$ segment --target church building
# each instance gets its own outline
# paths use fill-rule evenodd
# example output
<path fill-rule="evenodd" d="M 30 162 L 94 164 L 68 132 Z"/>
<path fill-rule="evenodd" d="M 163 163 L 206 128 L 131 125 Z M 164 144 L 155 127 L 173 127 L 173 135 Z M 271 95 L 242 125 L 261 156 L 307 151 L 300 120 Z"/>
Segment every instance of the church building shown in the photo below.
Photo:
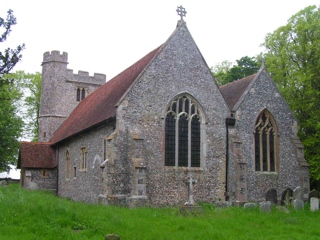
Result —
<path fill-rule="evenodd" d="M 309 168 L 304 156 L 304 149 L 297 135 L 298 128 L 296 119 L 263 64 L 257 73 L 223 86 L 218 85 L 191 35 L 183 18 L 187 12 L 180 6 L 177 11 L 181 17 L 173 33 L 166 41 L 109 81 L 100 73 L 90 77 L 87 72 L 79 71 L 77 75 L 67 68 L 68 56 L 65 52 L 54 51 L 44 53 L 42 65 L 42 89 L 39 124 L 39 142 L 21 142 L 18 165 L 21 170 L 21 186 L 30 189 L 52 189 L 61 197 L 79 201 L 130 206 L 182 206 L 188 199 L 188 182 L 192 181 L 194 202 L 210 202 L 227 201 L 238 205 L 248 202 L 259 202 L 267 199 L 279 203 L 292 193 L 293 189 L 299 186 L 303 189 L 303 197 L 307 200 L 309 191 Z"/>

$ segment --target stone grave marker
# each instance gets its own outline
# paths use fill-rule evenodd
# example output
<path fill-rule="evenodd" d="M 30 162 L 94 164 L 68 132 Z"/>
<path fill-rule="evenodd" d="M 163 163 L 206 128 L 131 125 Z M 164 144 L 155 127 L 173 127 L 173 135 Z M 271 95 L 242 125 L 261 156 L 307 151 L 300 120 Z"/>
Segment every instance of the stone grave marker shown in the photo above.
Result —
<path fill-rule="evenodd" d="M 319 210 L 319 198 L 313 197 L 310 199 L 310 209 L 311 211 L 315 211 Z"/>
<path fill-rule="evenodd" d="M 282 206 L 277 206 L 276 209 L 281 212 L 290 213 L 290 212 L 286 207 Z"/>
<path fill-rule="evenodd" d="M 277 193 L 276 189 L 272 188 L 273 189 L 269 189 L 266 194 L 266 201 L 270 201 L 272 204 L 277 205 Z"/>
<path fill-rule="evenodd" d="M 263 201 L 265 202 L 261 202 L 260 205 L 260 212 L 270 212 L 271 210 L 271 205 L 272 205 L 270 201 Z"/>
<path fill-rule="evenodd" d="M 293 202 L 294 208 L 295 210 L 304 209 L 304 201 L 302 199 L 302 188 L 299 186 L 295 188 L 293 193 L 294 197 L 294 201 Z"/>
<path fill-rule="evenodd" d="M 120 240 L 120 237 L 118 235 L 114 234 L 107 234 L 105 238 L 105 240 Z"/>
<path fill-rule="evenodd" d="M 250 203 L 252 202 L 248 203 L 245 203 L 244 205 L 244 209 L 253 209 L 257 207 L 257 204 L 255 203 Z"/>
<path fill-rule="evenodd" d="M 184 204 L 185 205 L 180 207 L 180 211 L 182 214 L 191 213 L 201 213 L 202 211 L 202 207 L 195 204 L 193 197 L 193 186 L 196 182 L 197 184 L 197 179 L 194 178 L 192 174 L 189 174 L 188 177 L 188 179 L 186 183 L 188 186 L 188 201 Z"/>

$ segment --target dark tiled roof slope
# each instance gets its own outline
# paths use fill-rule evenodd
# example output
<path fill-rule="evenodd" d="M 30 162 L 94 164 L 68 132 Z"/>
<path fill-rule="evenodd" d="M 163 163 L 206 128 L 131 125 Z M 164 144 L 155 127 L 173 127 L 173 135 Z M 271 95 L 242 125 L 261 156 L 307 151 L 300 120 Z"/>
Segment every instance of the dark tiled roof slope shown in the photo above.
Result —
<path fill-rule="evenodd" d="M 116 115 L 116 108 L 115 106 L 135 80 L 157 53 L 161 46 L 160 46 L 148 54 L 128 68 L 100 87 L 82 101 L 80 103 L 55 133 L 50 142 L 54 144 L 96 125 Z"/>
<path fill-rule="evenodd" d="M 220 89 L 231 110 L 232 110 L 239 100 L 256 74 L 253 74 L 246 77 L 227 84 L 220 87 Z"/>
<path fill-rule="evenodd" d="M 55 151 L 51 144 L 46 142 L 36 143 L 38 142 L 21 142 L 20 147 L 18 163 L 18 168 L 53 168 L 57 166 L 57 163 L 55 155 Z"/>

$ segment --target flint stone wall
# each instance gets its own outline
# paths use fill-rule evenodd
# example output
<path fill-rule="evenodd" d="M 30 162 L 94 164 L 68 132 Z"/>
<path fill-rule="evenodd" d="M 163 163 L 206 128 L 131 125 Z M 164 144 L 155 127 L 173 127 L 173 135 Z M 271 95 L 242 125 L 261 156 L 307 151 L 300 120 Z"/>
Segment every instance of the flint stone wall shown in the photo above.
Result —
<path fill-rule="evenodd" d="M 48 189 L 53 190 L 57 189 L 57 168 L 53 169 L 47 169 L 48 173 L 48 176 L 42 176 L 42 169 L 30 169 L 24 170 L 21 172 L 25 175 L 23 177 L 24 185 L 25 187 L 29 189 L 40 189 L 38 190 L 44 189 Z"/>
<path fill-rule="evenodd" d="M 88 132 L 77 136 L 63 143 L 59 147 L 59 156 L 58 195 L 65 198 L 69 198 L 73 200 L 87 202 L 98 202 L 99 195 L 101 192 L 101 175 L 103 170 L 100 166 L 104 160 L 104 138 L 108 137 L 113 132 L 114 126 L 110 125 L 105 125 Z M 86 161 L 86 170 L 80 170 L 81 156 L 81 148 L 86 147 L 87 151 Z M 66 180 L 66 154 L 67 150 L 69 151 L 70 161 L 70 178 Z M 76 167 L 76 177 L 74 177 L 74 167 Z"/>
<path fill-rule="evenodd" d="M 143 140 L 144 152 L 143 157 L 146 163 L 147 187 L 147 196 L 152 205 L 182 205 L 188 198 L 188 189 L 186 184 L 188 173 L 192 172 L 198 181 L 194 186 L 194 201 L 211 202 L 224 199 L 225 185 L 225 152 L 226 138 L 225 119 L 229 114 L 229 110 L 214 80 L 208 67 L 202 58 L 190 34 L 186 28 L 180 27 L 163 48 L 161 52 L 131 89 L 120 106 L 123 110 L 123 116 L 117 115 L 117 120 L 123 124 L 123 129 L 130 132 L 138 133 Z M 165 112 L 170 101 L 180 93 L 186 93 L 197 99 L 204 111 L 206 122 L 203 126 L 205 134 L 202 138 L 203 155 L 200 168 L 168 167 L 164 166 L 164 140 Z"/>
<path fill-rule="evenodd" d="M 284 100 L 273 82 L 269 78 L 268 74 L 264 70 L 251 88 L 236 112 L 236 128 L 242 141 L 243 155 L 247 157 L 247 192 L 249 201 L 263 201 L 268 190 L 272 188 L 276 189 L 279 199 L 281 198 L 281 194 L 285 189 L 289 188 L 293 189 L 299 185 L 299 166 L 293 143 L 291 142 L 292 126 L 296 120 L 293 116 L 287 104 Z M 255 123 L 258 115 L 266 108 L 272 115 L 277 125 L 279 132 L 279 155 L 280 161 L 277 172 L 259 172 L 255 171 L 254 142 L 254 135 Z"/>

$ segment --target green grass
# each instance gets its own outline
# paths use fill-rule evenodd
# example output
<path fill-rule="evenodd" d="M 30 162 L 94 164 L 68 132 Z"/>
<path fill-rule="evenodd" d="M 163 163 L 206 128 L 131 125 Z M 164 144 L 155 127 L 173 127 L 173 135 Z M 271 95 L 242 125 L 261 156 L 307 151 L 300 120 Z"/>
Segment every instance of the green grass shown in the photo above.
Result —
<path fill-rule="evenodd" d="M 29 191 L 21 188 L 16 184 L 5 187 L 0 187 L 0 239 L 78 239 L 104 239 L 106 234 L 116 233 L 122 239 L 161 239 L 165 240 L 176 239 L 228 239 L 279 239 L 283 240 L 304 239 L 320 239 L 320 211 L 310 212 L 307 207 L 304 211 L 292 211 L 288 214 L 273 209 L 271 213 L 262 213 L 257 209 L 246 210 L 237 207 L 217 208 L 208 204 L 203 204 L 203 213 L 198 215 L 181 215 L 178 208 L 138 208 L 134 209 L 74 202 L 54 196 L 50 192 L 36 191 Z"/>

